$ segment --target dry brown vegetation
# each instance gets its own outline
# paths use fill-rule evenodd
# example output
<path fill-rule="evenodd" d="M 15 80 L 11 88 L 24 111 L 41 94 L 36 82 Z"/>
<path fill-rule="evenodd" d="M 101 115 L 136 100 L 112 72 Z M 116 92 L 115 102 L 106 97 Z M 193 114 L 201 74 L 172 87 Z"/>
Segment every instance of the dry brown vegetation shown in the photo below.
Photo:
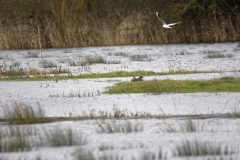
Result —
<path fill-rule="evenodd" d="M 59 47 L 70 47 L 87 46 L 110 45 L 139 44 L 172 43 L 187 43 L 210 42 L 216 42 L 235 41 L 240 40 L 240 1 L 238 0 L 172 0 L 124 0 L 120 1 L 114 0 L 43 0 L 13 0 L 3 1 L 0 1 L 0 49 L 54 48 Z M 170 30 L 163 30 L 161 22 L 157 18 L 155 14 L 157 10 L 164 18 L 168 22 L 183 21 Z"/>

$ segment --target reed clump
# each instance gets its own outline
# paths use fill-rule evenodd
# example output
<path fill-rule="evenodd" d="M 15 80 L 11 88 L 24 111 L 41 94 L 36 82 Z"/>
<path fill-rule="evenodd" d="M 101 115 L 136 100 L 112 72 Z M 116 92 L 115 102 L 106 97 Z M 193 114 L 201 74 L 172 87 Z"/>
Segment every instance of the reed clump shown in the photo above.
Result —
<path fill-rule="evenodd" d="M 35 127 L 29 126 L 16 126 L 12 125 L 14 126 L 10 126 L 3 128 L 0 129 L 1 132 L 0 137 L 0 153 L 9 152 L 18 152 L 27 151 L 38 148 L 43 147 L 52 147 L 73 146 L 83 146 L 87 144 L 88 142 L 87 137 L 82 134 L 77 133 L 79 132 L 74 132 L 74 130 L 70 128 L 66 129 L 67 130 L 60 128 L 56 128 L 52 130 L 44 130 L 40 132 Z"/>
<path fill-rule="evenodd" d="M 175 149 L 174 155 L 179 157 L 196 156 L 207 156 L 205 155 L 217 156 L 237 154 L 239 153 L 239 146 L 234 146 L 226 145 L 219 143 L 211 142 L 207 142 L 195 141 L 185 140 L 180 144 L 176 146 L 176 151 Z"/>
<path fill-rule="evenodd" d="M 189 133 L 194 132 L 200 132 L 204 131 L 205 127 L 204 128 L 204 124 L 201 125 L 195 121 L 191 120 L 193 119 L 190 119 L 186 120 L 182 123 L 178 123 L 177 127 L 170 124 L 165 125 L 162 129 L 163 131 L 168 133 L 177 132 Z"/>
<path fill-rule="evenodd" d="M 32 136 L 32 129 L 26 128 L 20 129 L 20 127 L 15 127 L 9 126 L 9 128 L 5 129 L 6 130 L 2 129 L 0 131 L 1 131 L 0 142 L 0 152 L 13 152 L 24 151 L 28 151 L 31 149 L 31 145 L 29 141 L 28 140 L 28 136 Z"/>
<path fill-rule="evenodd" d="M 102 95 L 100 94 L 102 93 L 98 90 L 94 91 L 82 91 L 78 90 L 80 91 L 70 91 L 70 93 L 64 93 L 64 92 L 61 94 L 50 94 L 49 97 L 54 98 L 60 98 L 58 97 L 67 98 L 71 98 L 75 97 L 79 98 L 94 97 Z"/>
<path fill-rule="evenodd" d="M 72 146 L 76 145 L 80 146 L 85 145 L 88 143 L 87 138 L 82 135 L 79 136 L 76 132 L 75 134 L 71 128 L 69 128 L 65 131 L 59 128 L 55 128 L 55 129 L 50 131 L 46 131 L 44 137 L 41 138 L 46 138 L 49 146 L 53 146 L 57 147 L 64 146 Z"/>
<path fill-rule="evenodd" d="M 129 121 L 122 121 L 124 122 L 118 121 L 114 121 L 115 120 L 111 121 L 98 121 L 97 123 L 98 127 L 96 129 L 98 133 L 126 133 L 139 132 L 143 131 L 143 127 L 142 125 L 137 123 L 133 123 Z"/>
<path fill-rule="evenodd" d="M 32 52 L 30 51 L 27 53 L 28 54 L 23 57 L 27 58 L 39 58 L 40 53 L 38 52 Z"/>
<path fill-rule="evenodd" d="M 6 79 L 8 80 L 14 79 L 30 80 L 28 79 L 40 80 L 48 78 L 52 79 L 52 75 L 57 76 L 67 77 L 72 74 L 70 70 L 65 68 L 64 69 L 58 68 L 51 68 L 53 67 L 57 67 L 57 65 L 51 62 L 49 62 L 48 67 L 51 67 L 42 69 L 34 68 L 25 69 L 21 68 L 8 69 L 2 70 L 4 69 L 0 69 L 0 79 Z"/>
<path fill-rule="evenodd" d="M 152 115 L 148 112 L 142 111 L 134 111 L 136 112 L 129 111 L 126 109 L 122 109 L 122 110 L 115 106 L 114 105 L 112 111 L 98 111 L 94 109 L 90 109 L 87 111 L 82 111 L 80 115 L 76 115 L 78 116 L 77 119 L 110 119 L 127 118 L 131 118 L 129 117 L 136 118 L 140 118 L 149 117 Z M 71 116 L 71 113 L 70 114 Z"/>
<path fill-rule="evenodd" d="M 0 69 L 0 78 L 3 79 L 7 78 L 8 79 L 22 78 L 26 77 L 26 73 L 23 69 L 19 68 L 21 69 L 14 69 L 4 70 Z"/>
<path fill-rule="evenodd" d="M 4 117 L 9 124 L 27 124 L 38 123 L 42 123 L 49 122 L 49 121 L 45 116 L 45 110 L 38 104 L 36 108 L 35 108 L 28 104 L 19 102 L 15 102 L 11 105 L 13 106 L 6 105 L 2 107 L 4 107 Z"/>
<path fill-rule="evenodd" d="M 0 42 L 1 40 L 0 49 L 22 49 L 45 48 L 57 48 L 87 46 L 114 45 L 139 44 L 178 43 L 218 42 L 235 41 L 240 39 L 239 32 L 240 20 L 240 2 L 237 0 L 223 0 L 219 1 L 199 0 L 192 1 L 190 0 L 184 0 L 160 1 L 156 0 L 146 1 L 124 0 L 116 2 L 111 0 L 77 0 L 73 1 L 63 0 L 43 0 L 39 1 L 25 0 L 24 3 L 14 0 L 0 1 Z M 157 10 L 167 22 L 182 21 L 179 25 L 174 27 L 174 29 L 167 31 L 162 28 L 161 23 L 157 18 L 155 14 Z M 27 56 L 38 56 L 33 54 Z"/>

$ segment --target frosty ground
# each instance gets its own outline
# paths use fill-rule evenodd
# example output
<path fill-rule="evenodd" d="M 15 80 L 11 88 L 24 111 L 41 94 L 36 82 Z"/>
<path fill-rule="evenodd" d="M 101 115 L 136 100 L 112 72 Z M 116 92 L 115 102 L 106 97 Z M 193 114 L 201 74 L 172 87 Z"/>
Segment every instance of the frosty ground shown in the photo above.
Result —
<path fill-rule="evenodd" d="M 40 105 L 44 108 L 48 117 L 76 117 L 91 112 L 113 112 L 114 109 L 125 110 L 130 114 L 143 112 L 152 115 L 159 116 L 159 118 L 148 117 L 140 119 L 100 120 L 64 121 L 43 124 L 21 125 L 22 130 L 30 130 L 37 133 L 33 136 L 38 137 L 47 130 L 53 130 L 58 127 L 64 133 L 70 128 L 77 138 L 84 137 L 87 141 L 82 145 L 55 147 L 47 144 L 40 147 L 33 147 L 30 151 L 4 152 L 0 154 L 0 159 L 80 159 L 78 153 L 83 152 L 91 153 L 97 159 L 165 159 L 186 159 L 190 157 L 179 155 L 177 147 L 190 141 L 200 143 L 207 142 L 214 146 L 228 147 L 230 154 L 200 155 L 194 155 L 189 159 L 239 159 L 239 119 L 231 117 L 222 117 L 202 119 L 195 119 L 191 120 L 196 128 L 193 132 L 185 128 L 189 123 L 189 116 L 200 115 L 235 115 L 240 106 L 239 92 L 209 93 L 197 93 L 175 94 L 171 93 L 155 94 L 102 94 L 105 90 L 120 81 L 130 81 L 132 77 L 119 77 L 116 78 L 76 79 L 57 81 L 53 80 L 43 81 L 0 81 L 0 117 L 4 118 L 3 106 L 10 106 L 15 102 L 27 103 L 32 106 Z M 90 73 L 104 73 L 116 71 L 134 71 L 139 70 L 159 72 L 165 72 L 175 70 L 201 71 L 207 73 L 155 76 L 144 77 L 144 80 L 157 79 L 210 79 L 222 77 L 240 77 L 240 49 L 237 43 L 218 43 L 216 44 L 197 44 L 163 45 L 127 46 L 105 47 L 71 48 L 65 49 L 0 51 L 0 64 L 3 64 L 2 70 L 7 70 L 13 64 L 19 64 L 14 66 L 28 70 L 32 68 L 42 69 L 41 63 L 42 59 L 54 63 L 57 68 L 67 69 L 74 75 Z M 121 131 L 111 133 L 101 130 L 101 126 L 116 126 L 123 128 L 128 125 L 139 128 L 128 133 Z M 106 63 L 98 63 L 90 65 L 87 69 L 77 65 L 69 65 L 73 62 L 77 62 L 94 57 L 103 59 Z M 4 123 L 0 126 L 2 132 L 9 130 L 9 126 Z M 186 117 L 176 118 L 166 118 L 171 115 L 186 115 Z M 34 53 L 43 56 L 28 57 Z M 70 96 L 68 95 L 80 95 L 92 95 L 90 96 Z"/>

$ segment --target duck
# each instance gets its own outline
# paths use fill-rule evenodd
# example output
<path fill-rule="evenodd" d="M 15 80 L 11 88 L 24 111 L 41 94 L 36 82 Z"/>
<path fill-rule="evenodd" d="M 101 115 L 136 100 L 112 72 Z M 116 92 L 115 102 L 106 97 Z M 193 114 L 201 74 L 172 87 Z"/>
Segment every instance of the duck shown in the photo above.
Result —
<path fill-rule="evenodd" d="M 131 81 L 133 82 L 136 81 L 143 81 L 144 76 L 143 78 L 143 76 L 139 76 L 139 78 L 136 78 L 134 75 Z"/>
<path fill-rule="evenodd" d="M 139 76 L 139 78 L 137 78 L 137 81 L 143 81 L 144 76 L 143 78 L 143 76 Z"/>

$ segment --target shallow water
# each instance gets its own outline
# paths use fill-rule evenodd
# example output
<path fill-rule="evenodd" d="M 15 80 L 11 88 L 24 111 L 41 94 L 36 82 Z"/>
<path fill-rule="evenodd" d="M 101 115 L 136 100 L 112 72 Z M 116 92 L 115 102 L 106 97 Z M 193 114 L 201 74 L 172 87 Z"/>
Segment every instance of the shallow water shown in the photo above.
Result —
<path fill-rule="evenodd" d="M 29 104 L 36 107 L 39 104 L 45 109 L 47 116 L 53 117 L 76 116 L 80 116 L 84 112 L 89 112 L 94 109 L 97 114 L 100 111 L 112 112 L 114 107 L 120 110 L 126 110 L 130 113 L 144 112 L 153 115 L 173 115 L 218 114 L 233 114 L 239 111 L 240 103 L 240 92 L 232 93 L 211 93 L 161 94 L 157 95 L 151 94 L 123 94 L 115 95 L 101 94 L 106 88 L 115 84 L 120 81 L 130 81 L 132 77 L 126 77 L 124 78 L 112 78 L 82 79 L 58 81 L 28 81 L 8 82 L 0 81 L 0 117 L 3 118 L 3 107 L 7 105 L 11 106 L 13 102 L 20 102 Z M 92 73 L 102 73 L 121 70 L 128 71 L 142 70 L 158 72 L 164 71 L 177 70 L 222 71 L 219 73 L 205 73 L 176 75 L 154 76 L 144 77 L 144 80 L 157 79 L 193 79 L 209 79 L 229 76 L 236 77 L 240 77 L 240 53 L 236 43 L 221 43 L 216 44 L 199 44 L 165 45 L 127 46 L 58 49 L 42 50 L 42 57 L 46 60 L 56 63 L 58 67 L 62 66 L 62 69 L 68 69 L 75 75 L 79 74 L 90 73 L 77 66 L 69 66 L 68 61 L 80 61 L 85 59 L 85 57 L 95 57 L 100 56 L 107 60 L 121 62 L 118 64 L 94 64 L 90 66 Z M 177 157 L 173 156 L 176 146 L 187 140 L 205 142 L 217 142 L 234 146 L 240 142 L 239 129 L 239 119 L 233 118 L 211 118 L 194 120 L 198 129 L 196 132 L 180 132 L 180 124 L 186 124 L 186 118 L 162 119 L 140 119 L 130 120 L 133 124 L 137 123 L 142 125 L 144 129 L 142 132 L 126 133 L 97 133 L 96 128 L 99 124 L 95 121 L 62 121 L 45 124 L 28 125 L 37 128 L 38 133 L 58 127 L 63 131 L 70 127 L 77 135 L 82 134 L 89 139 L 88 144 L 84 146 L 84 150 L 92 152 L 98 158 L 104 155 L 113 155 L 115 158 L 110 159 L 139 159 L 144 152 L 152 152 L 156 155 L 160 147 L 169 159 L 184 159 L 187 157 Z M 43 147 L 26 152 L 0 153 L 0 157 L 5 157 L 2 159 L 34 159 L 38 156 L 42 159 L 75 159 L 78 147 L 75 146 L 71 147 Z M 24 50 L 20 51 L 0 51 L 0 64 L 4 64 L 6 70 L 13 63 L 18 62 L 20 68 L 36 68 L 41 69 L 40 62 L 42 58 L 27 58 L 28 52 L 35 52 L 40 54 L 39 50 Z M 179 130 L 172 133 L 164 132 L 164 128 L 170 125 Z M 221 158 L 222 156 L 191 157 L 191 159 L 214 159 Z M 208 58 L 209 55 L 219 53 L 227 56 L 224 58 Z M 2 132 L 7 129 L 8 125 L 1 125 Z M 103 144 L 112 148 L 103 150 Z M 132 58 L 138 54 L 138 60 Z M 232 55 L 227 57 L 228 53 Z M 235 155 L 238 156 L 240 151 Z"/>

